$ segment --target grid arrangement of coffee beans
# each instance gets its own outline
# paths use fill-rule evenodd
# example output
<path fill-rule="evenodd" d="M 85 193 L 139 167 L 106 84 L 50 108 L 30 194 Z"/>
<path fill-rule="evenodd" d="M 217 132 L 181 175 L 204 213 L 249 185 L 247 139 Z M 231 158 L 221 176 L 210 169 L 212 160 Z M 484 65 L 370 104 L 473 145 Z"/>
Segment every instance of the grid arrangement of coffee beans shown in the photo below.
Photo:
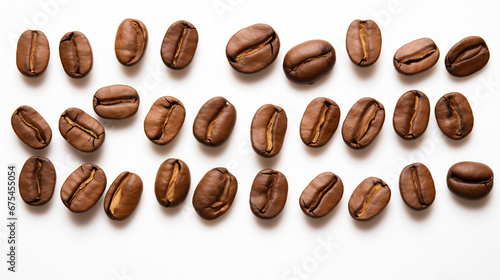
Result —
<path fill-rule="evenodd" d="M 280 46 L 278 34 L 268 24 L 255 24 L 239 31 L 230 38 L 226 47 L 226 56 L 231 67 L 242 73 L 255 73 L 269 66 L 277 57 Z M 291 48 L 284 57 L 283 69 L 287 78 L 296 84 L 312 84 L 327 75 L 336 63 L 335 50 L 329 42 L 322 40 L 310 40 Z M 196 187 L 192 202 L 197 213 L 204 219 L 216 219 L 230 208 L 237 191 L 237 179 L 226 168 L 218 167 L 207 172 Z M 98 165 L 86 163 L 76 169 L 62 185 L 60 194 L 64 205 L 73 212 L 84 212 L 94 206 L 105 191 L 107 180 L 104 172 Z M 384 106 L 374 98 L 366 97 L 357 101 L 350 109 L 342 126 L 342 136 L 345 143 L 353 149 L 363 149 L 376 138 L 385 120 Z M 193 123 L 193 135 L 200 143 L 213 147 L 223 144 L 230 136 L 236 122 L 236 108 L 227 100 L 220 96 L 208 100 L 200 109 Z M 257 110 L 251 124 L 251 144 L 256 153 L 264 157 L 272 157 L 280 152 L 285 136 L 288 122 L 285 109 L 272 104 L 266 104 Z M 340 107 L 332 100 L 322 96 L 311 101 L 305 111 L 300 124 L 300 136 L 304 144 L 311 147 L 321 147 L 329 141 L 337 129 L 340 118 Z M 271 169 L 263 169 L 255 176 L 250 195 L 251 210 L 258 218 L 269 219 L 279 215 L 287 200 L 288 184 L 284 173 Z M 181 101 L 170 95 L 158 99 L 152 106 L 144 121 L 144 133 L 155 144 L 164 145 L 174 139 L 184 123 L 185 109 Z M 59 131 L 65 140 L 81 152 L 92 152 L 99 148 L 105 140 L 105 128 L 95 119 L 79 108 L 67 108 L 59 119 Z M 29 205 L 41 205 L 49 201 L 53 194 L 56 178 L 55 169 L 48 158 L 33 156 L 26 161 L 20 174 L 19 187 L 22 199 Z M 424 133 L 427 127 L 431 110 L 429 100 L 423 92 L 412 90 L 403 94 L 398 101 L 393 116 L 394 131 L 402 138 L 408 140 L 416 139 Z M 300 195 L 299 204 L 304 213 L 311 217 L 321 217 L 329 213 L 343 197 L 343 182 L 335 173 L 325 172 L 315 177 Z M 450 168 L 447 177 L 447 185 L 453 193 L 468 199 L 477 199 L 487 196 L 493 186 L 493 171 L 486 164 L 475 162 L 459 162 Z M 474 122 L 473 112 L 466 97 L 456 91 L 441 97 L 435 107 L 435 116 L 441 131 L 450 138 L 458 140 L 467 136 L 472 130 Z M 162 42 L 161 57 L 167 67 L 178 70 L 187 67 L 194 57 L 198 42 L 198 34 L 195 26 L 186 21 L 177 21 L 169 27 Z M 171 158 L 163 162 L 158 169 L 155 184 L 155 196 L 162 206 L 173 207 L 183 202 L 188 194 L 191 182 L 189 167 L 182 160 Z M 376 63 L 381 51 L 382 36 L 379 27 L 372 20 L 354 20 L 348 28 L 345 47 L 351 60 L 362 68 Z M 104 200 L 104 209 L 109 218 L 119 220 L 127 218 L 139 203 L 143 188 L 142 179 L 132 172 L 123 172 L 111 183 Z M 361 182 L 351 195 L 348 205 L 350 215 L 356 220 L 370 220 L 386 207 L 391 197 L 391 189 L 382 179 L 371 177 Z M 471 75 L 484 67 L 489 59 L 489 51 L 484 39 L 471 35 L 460 41 L 450 49 L 445 59 L 446 68 L 450 74 L 461 77 Z M 135 115 L 139 106 L 139 95 L 135 89 L 126 85 L 112 85 L 98 89 L 93 98 L 94 111 L 101 117 L 111 119 L 122 119 Z M 402 198 L 407 205 L 416 210 L 425 209 L 434 202 L 435 188 L 431 173 L 425 165 L 414 162 L 401 171 L 399 186 Z M 19 70 L 23 75 L 35 77 L 43 73 L 47 66 L 50 54 L 48 41 L 43 32 L 36 30 L 26 30 L 18 41 L 16 62 Z M 92 49 L 84 33 L 73 31 L 64 35 L 60 42 L 59 52 L 64 71 L 72 78 L 83 78 L 92 68 Z M 395 54 L 393 60 L 395 69 L 402 74 L 411 75 L 424 71 L 435 65 L 439 57 L 439 50 L 432 39 L 422 38 L 402 46 Z M 141 59 L 147 46 L 148 36 L 146 26 L 137 19 L 125 19 L 118 28 L 115 41 L 115 51 L 118 61 L 125 66 L 132 66 Z M 20 106 L 12 115 L 11 124 L 18 137 L 31 148 L 42 149 L 50 143 L 52 135 L 50 126 L 36 110 L 28 106 Z"/>

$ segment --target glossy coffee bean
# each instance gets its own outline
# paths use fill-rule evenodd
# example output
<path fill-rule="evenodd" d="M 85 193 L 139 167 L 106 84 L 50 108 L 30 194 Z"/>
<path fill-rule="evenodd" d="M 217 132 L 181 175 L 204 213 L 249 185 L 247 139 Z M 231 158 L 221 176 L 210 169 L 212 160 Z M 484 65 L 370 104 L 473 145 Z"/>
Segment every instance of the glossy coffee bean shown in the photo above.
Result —
<path fill-rule="evenodd" d="M 358 20 L 353 20 L 348 29 L 346 39 L 346 48 L 351 61 L 360 66 L 369 66 L 376 62 L 381 52 L 382 42 L 382 37 L 381 32 L 377 24 L 371 20 Z"/>
<path fill-rule="evenodd" d="M 105 132 L 103 126 L 96 120 L 79 108 L 74 108 L 69 108 L 62 113 L 59 122 L 59 130 L 63 138 L 74 147 L 79 150 L 85 152 L 91 152 L 99 148 L 105 140 Z"/>
<path fill-rule="evenodd" d="M 143 183 L 141 179 L 137 174 L 126 171 L 120 174 L 113 182 L 107 191 L 104 202 L 104 208 L 105 212 L 110 219 L 117 220 L 123 220 L 130 216 L 137 206 L 140 200 L 143 189 Z"/>
<path fill-rule="evenodd" d="M 341 179 L 335 174 L 331 172 L 324 172 L 314 178 L 303 191 L 300 197 L 299 202 L 301 208 L 304 213 L 305 214 L 310 217 L 317 218 L 325 216 L 333 210 L 342 198 L 344 189 Z"/>
<path fill-rule="evenodd" d="M 472 131 L 474 124 L 474 118 L 471 106 L 465 96 L 457 92 L 452 92 L 445 95 L 439 99 L 435 107 L 435 114 L 438 125 L 442 132 L 447 136 L 453 139 L 458 140 L 464 138 Z"/>
<path fill-rule="evenodd" d="M 166 66 L 172 69 L 182 69 L 189 65 L 193 58 L 194 57 L 198 42 L 198 33 L 194 25 L 189 22 L 181 20 L 172 24 L 168 29 L 164 37 L 161 49 L 161 56 L 163 61 Z"/>
<path fill-rule="evenodd" d="M 300 135 L 303 143 L 310 147 L 322 147 L 329 141 L 337 129 L 340 118 L 340 110 L 337 104 L 333 100 L 323 97 L 318 97 L 309 103 L 303 115 L 300 125 Z"/>
<path fill-rule="evenodd" d="M 448 52 L 445 58 L 445 65 L 448 72 L 453 75 L 459 77 L 468 76 L 482 69 L 487 63 L 489 61 L 490 53 L 487 45 L 483 38 L 476 36 L 469 36 L 456 43 Z"/>
<path fill-rule="evenodd" d="M 276 217 L 281 212 L 285 205 L 287 199 L 288 189 L 288 183 L 285 176 L 279 171 L 271 169 L 262 169 L 256 176 L 251 187 L 250 198 L 250 207 L 253 214 L 258 217 L 264 219 L 270 219 Z"/>
<path fill-rule="evenodd" d="M 107 180 L 104 171 L 97 165 L 86 163 L 77 168 L 73 173 L 71 173 L 61 187 L 60 196 L 63 203 L 67 208 L 73 212 L 82 212 L 86 211 L 95 205 L 102 195 L 106 187 Z"/>
<path fill-rule="evenodd" d="M 170 96 L 163 96 L 155 101 L 147 115 L 144 122 L 144 131 L 149 140 L 158 145 L 164 145 L 173 140 L 180 130 L 184 122 L 185 116 L 185 108 L 181 101 L 174 97 Z"/>
<path fill-rule="evenodd" d="M 60 41 L 59 50 L 60 59 L 64 70 L 67 75 L 73 78 L 81 78 L 88 74 L 92 68 L 93 62 L 93 58 L 91 46 L 86 36 L 82 33 L 78 31 L 73 31 L 65 34 Z"/>
<path fill-rule="evenodd" d="M 226 56 L 229 63 L 236 71 L 243 73 L 254 73 L 262 70 L 274 62 L 279 52 L 280 46 L 280 41 L 278 35 L 272 27 L 266 24 L 258 23 L 240 30 L 231 37 L 226 46 Z"/>
<path fill-rule="evenodd" d="M 388 185 L 381 179 L 374 177 L 369 177 L 360 183 L 353 193 L 348 203 L 349 212 L 352 217 L 357 220 L 368 220 L 374 217 L 384 209 L 389 202 L 391 195 L 391 191 Z"/>
<path fill-rule="evenodd" d="M 470 199 L 479 199 L 488 195 L 493 187 L 494 179 L 494 175 L 492 169 L 484 163 L 465 161 L 457 163 L 450 167 L 447 176 L 447 184 L 450 191 L 455 194 L 463 198 Z"/>
<path fill-rule="evenodd" d="M 139 95 L 135 89 L 126 85 L 112 85 L 101 88 L 94 94 L 93 105 L 94 110 L 100 117 L 112 119 L 121 119 L 129 117 L 133 115 L 137 112 L 140 101 Z"/>
<path fill-rule="evenodd" d="M 425 131 L 428 125 L 430 114 L 430 103 L 427 97 L 423 92 L 416 90 L 410 90 L 402 95 L 399 99 L 394 110 L 393 121 L 393 126 L 396 133 L 404 139 L 409 140 L 415 139 L 421 136 Z"/>
<path fill-rule="evenodd" d="M 215 147 L 224 143 L 230 136 L 236 122 L 237 115 L 235 107 L 229 101 L 222 97 L 218 96 L 207 101 L 200 109 L 193 123 L 193 134 L 197 141 L 208 146 Z"/>
<path fill-rule="evenodd" d="M 36 206 L 47 203 L 52 197 L 56 181 L 56 173 L 53 165 L 50 160 L 44 157 L 32 156 L 25 163 L 19 175 L 19 190 L 21 197 L 25 203 Z"/>
<path fill-rule="evenodd" d="M 160 166 L 157 173 L 155 183 L 155 195 L 158 202 L 165 207 L 175 207 L 184 201 L 189 191 L 191 182 L 191 177 L 189 168 L 185 162 L 179 159 L 171 158 L 164 161 Z"/>
<path fill-rule="evenodd" d="M 16 53 L 16 64 L 19 71 L 24 75 L 30 77 L 36 77 L 44 72 L 49 62 L 50 52 L 49 43 L 44 33 L 38 30 L 25 30 L 20 37 L 18 41 Z"/>
<path fill-rule="evenodd" d="M 16 134 L 24 143 L 32 148 L 37 149 L 41 149 L 45 147 L 50 144 L 52 136 L 52 132 L 50 127 L 43 117 L 39 114 L 36 110 L 29 106 L 24 105 L 17 108 L 14 112 L 11 117 L 11 124 L 13 129 Z"/>
<path fill-rule="evenodd" d="M 373 141 L 380 131 L 383 125 L 385 118 L 385 110 L 383 104 L 372 98 L 366 97 L 359 100 L 352 106 L 345 119 L 342 128 L 342 136 L 345 143 L 350 147 L 354 149 L 361 149 L 366 147 Z"/>
<path fill-rule="evenodd" d="M 218 167 L 220 168 L 215 168 L 209 171 L 202 177 L 195 190 L 193 197 L 193 207 L 201 218 L 208 220 L 212 220 L 219 217 L 228 211 L 232 204 L 236 195 L 238 186 L 237 180 L 226 168 Z"/>
<path fill-rule="evenodd" d="M 253 118 L 251 126 L 251 141 L 254 151 L 258 154 L 264 157 L 272 157 L 279 153 L 282 147 L 287 128 L 287 116 L 284 110 L 278 106 L 270 104 L 266 104 L 258 109 Z"/>
<path fill-rule="evenodd" d="M 411 209 L 420 210 L 427 208 L 433 203 L 436 195 L 436 191 L 433 178 L 430 172 L 426 166 L 420 163 L 414 163 L 405 167 L 400 174 L 399 183 L 400 192 L 403 200 Z"/>
<path fill-rule="evenodd" d="M 410 75 L 416 74 L 426 70 L 430 68 L 435 65 L 439 58 L 440 53 L 438 48 L 434 41 L 428 38 L 422 38 L 413 41 L 401 47 L 395 54 L 393 60 L 394 66 L 398 72 L 403 74 Z"/>
<path fill-rule="evenodd" d="M 133 19 L 128 18 L 121 22 L 117 30 L 115 41 L 115 53 L 117 58 L 120 63 L 126 66 L 131 66 L 138 62 L 142 57 L 145 51 L 147 45 L 148 39 L 148 34 L 146 26 L 139 20 Z"/>

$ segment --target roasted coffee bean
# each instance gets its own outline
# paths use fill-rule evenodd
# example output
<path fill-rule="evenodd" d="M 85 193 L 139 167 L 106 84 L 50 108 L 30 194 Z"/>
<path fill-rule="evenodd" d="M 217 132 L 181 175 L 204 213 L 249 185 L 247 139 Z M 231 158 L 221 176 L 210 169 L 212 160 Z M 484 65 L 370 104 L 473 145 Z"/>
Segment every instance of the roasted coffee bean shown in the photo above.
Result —
<path fill-rule="evenodd" d="M 329 42 L 322 40 L 310 40 L 297 45 L 290 49 L 284 57 L 283 67 L 286 77 L 291 81 L 298 84 L 312 84 L 324 77 L 332 70 L 336 61 L 336 55 L 335 50 Z"/>
<path fill-rule="evenodd" d="M 451 192 L 463 198 L 470 199 L 479 199 L 487 196 L 493 187 L 494 179 L 494 175 L 492 169 L 484 163 L 465 161 L 457 163 L 450 167 L 447 176 L 447 185 Z"/>
<path fill-rule="evenodd" d="M 32 156 L 25 163 L 19 175 L 19 192 L 24 202 L 30 205 L 40 205 L 44 204 L 50 200 L 53 194 L 56 180 L 56 173 L 53 165 L 50 160 L 44 157 Z"/>
<path fill-rule="evenodd" d="M 280 41 L 278 35 L 272 27 L 266 24 L 255 24 L 240 30 L 231 37 L 226 46 L 226 56 L 229 63 L 235 70 L 244 73 L 255 73 L 265 68 L 274 62 L 279 52 L 280 46 Z"/>
<path fill-rule="evenodd" d="M 416 90 L 412 90 L 403 94 L 399 99 L 394 110 L 393 121 L 393 126 L 396 133 L 404 139 L 409 140 L 415 139 L 421 136 L 425 131 L 428 125 L 430 114 L 430 104 L 428 98 L 423 92 Z"/>
<path fill-rule="evenodd" d="M 352 217 L 357 220 L 368 220 L 374 217 L 384 209 L 389 202 L 391 195 L 391 191 L 388 185 L 381 179 L 374 177 L 369 177 L 360 183 L 353 193 L 348 203 L 349 212 Z"/>
<path fill-rule="evenodd" d="M 271 219 L 278 215 L 284 207 L 287 199 L 288 187 L 288 183 L 285 176 L 279 171 L 271 169 L 262 169 L 256 176 L 253 182 L 250 194 L 250 208 L 254 215 L 263 219 Z"/>
<path fill-rule="evenodd" d="M 107 180 L 104 171 L 97 165 L 86 163 L 77 168 L 73 173 L 71 173 L 63 184 L 61 188 L 60 196 L 63 203 L 67 208 L 73 212 L 82 212 L 86 211 L 95 205 L 102 195 L 106 187 Z"/>
<path fill-rule="evenodd" d="M 360 66 L 369 66 L 376 62 L 381 52 L 382 40 L 381 32 L 377 24 L 371 20 L 358 20 L 353 20 L 348 29 L 346 39 L 346 48 L 351 61 Z"/>
<path fill-rule="evenodd" d="M 78 31 L 73 31 L 65 34 L 62 38 L 59 45 L 59 53 L 61 62 L 64 70 L 68 76 L 75 78 L 79 78 L 83 77 L 89 73 L 92 67 L 93 63 L 93 58 L 91 46 L 86 36 L 82 33 Z"/>
<path fill-rule="evenodd" d="M 227 212 L 234 200 L 238 186 L 237 180 L 226 168 L 218 167 L 220 168 L 215 168 L 207 172 L 200 181 L 195 190 L 193 197 L 193 206 L 200 217 L 209 220 L 215 219 Z"/>
<path fill-rule="evenodd" d="M 215 97 L 207 101 L 200 109 L 193 123 L 193 133 L 196 140 L 205 145 L 215 147 L 224 143 L 229 137 L 234 127 L 236 121 L 237 115 L 235 107 L 228 101 L 224 98 L 219 96 L 220 97 Z"/>
<path fill-rule="evenodd" d="M 59 130 L 64 139 L 74 147 L 79 150 L 85 152 L 91 152 L 99 148 L 104 141 L 105 137 L 105 132 L 103 126 L 96 120 L 79 108 L 69 108 L 62 113 L 59 122 Z"/>
<path fill-rule="evenodd" d="M 115 41 L 115 53 L 117 58 L 120 63 L 126 66 L 131 66 L 138 62 L 142 57 L 145 51 L 147 45 L 148 39 L 148 33 L 145 25 L 141 21 L 134 19 L 128 19 L 123 20 L 119 26 L 117 30 Z"/>
<path fill-rule="evenodd" d="M 300 197 L 299 202 L 302 211 L 308 216 L 315 218 L 323 217 L 332 211 L 342 198 L 344 189 L 342 181 L 338 176 L 331 172 L 324 172 L 315 177 L 303 191 Z"/>
<path fill-rule="evenodd" d="M 155 194 L 158 202 L 165 207 L 175 207 L 184 201 L 189 191 L 191 182 L 191 177 L 189 168 L 185 162 L 179 159 L 171 158 L 164 161 L 160 166 L 157 173 L 155 183 Z"/>
<path fill-rule="evenodd" d="M 264 157 L 272 157 L 279 153 L 282 147 L 287 127 L 287 116 L 284 110 L 278 106 L 270 104 L 266 104 L 258 109 L 253 118 L 251 126 L 251 140 L 252 146 L 255 152 Z"/>
<path fill-rule="evenodd" d="M 49 43 L 44 33 L 38 30 L 25 30 L 20 37 L 18 41 L 16 55 L 16 62 L 18 70 L 24 75 L 30 77 L 34 77 L 43 73 L 48 65 L 50 54 Z"/>
<path fill-rule="evenodd" d="M 172 69 L 182 69 L 189 65 L 193 58 L 194 57 L 198 42 L 198 33 L 194 25 L 189 22 L 181 20 L 172 24 L 168 29 L 164 37 L 161 49 L 161 56 L 163 61 L 166 66 Z"/>
<path fill-rule="evenodd" d="M 112 183 L 106 194 L 104 202 L 104 208 L 105 212 L 110 219 L 117 220 L 123 220 L 130 216 L 137 206 L 141 197 L 143 189 L 143 183 L 141 179 L 137 174 L 126 171 L 120 174 Z"/>
<path fill-rule="evenodd" d="M 416 210 L 421 210 L 430 206 L 433 202 L 435 198 L 436 192 L 434 181 L 430 172 L 426 166 L 420 163 L 414 163 L 405 167 L 400 174 L 399 183 L 400 192 L 403 200 L 408 206 Z"/>
<path fill-rule="evenodd" d="M 401 47 L 395 54 L 393 60 L 394 66 L 398 72 L 403 74 L 410 75 L 416 74 L 426 70 L 430 68 L 435 65 L 439 58 L 439 50 L 434 41 L 428 38 L 422 38 L 413 41 Z"/>
<path fill-rule="evenodd" d="M 359 149 L 364 148 L 370 144 L 373 141 L 380 131 L 383 125 L 385 118 L 385 113 L 384 106 L 379 102 L 372 98 L 366 97 L 359 100 L 352 106 L 345 119 L 342 128 L 342 136 L 345 143 L 350 147 L 354 149 Z"/>
<path fill-rule="evenodd" d="M 435 109 L 435 115 L 439 127 L 444 134 L 449 137 L 456 140 L 464 138 L 473 130 L 474 120 L 472 109 L 466 97 L 458 92 L 452 92 L 447 94 L 446 94 L 438 100 Z"/>
<path fill-rule="evenodd" d="M 165 96 L 156 100 L 156 101 L 152 106 L 145 119 L 144 124 L 144 130 L 147 137 L 155 144 L 164 145 L 173 140 L 180 130 L 183 124 L 185 117 L 185 108 L 181 101 L 174 97 L 169 96 Z"/>
<path fill-rule="evenodd" d="M 303 143 L 310 147 L 322 147 L 329 141 L 337 129 L 340 117 L 340 110 L 337 104 L 333 100 L 323 97 L 318 97 L 309 103 L 303 115 L 300 125 L 300 135 Z"/>
<path fill-rule="evenodd" d="M 93 106 L 94 110 L 100 117 L 112 119 L 121 119 L 129 117 L 135 114 L 138 109 L 140 101 L 139 95 L 135 89 L 126 85 L 113 85 L 101 88 L 95 93 L 93 100 Z"/>
<path fill-rule="evenodd" d="M 13 129 L 16 134 L 24 143 L 32 148 L 36 149 L 40 149 L 44 148 L 51 142 L 52 134 L 51 128 L 45 120 L 36 110 L 29 106 L 24 105 L 17 108 L 12 115 L 11 120 L 11 124 Z"/>
<path fill-rule="evenodd" d="M 448 72 L 455 76 L 461 77 L 470 75 L 482 69 L 487 63 L 490 57 L 490 53 L 487 45 L 483 38 L 476 36 L 471 36 L 463 39 L 457 43 L 450 49 L 445 58 L 445 65 Z"/>

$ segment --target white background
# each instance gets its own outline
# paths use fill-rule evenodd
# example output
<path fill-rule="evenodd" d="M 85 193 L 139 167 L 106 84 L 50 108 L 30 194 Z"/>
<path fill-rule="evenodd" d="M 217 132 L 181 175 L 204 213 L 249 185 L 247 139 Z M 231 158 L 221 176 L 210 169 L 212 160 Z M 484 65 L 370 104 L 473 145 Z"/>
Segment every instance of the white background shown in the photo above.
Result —
<path fill-rule="evenodd" d="M 499 175 L 498 146 L 499 132 L 497 119 L 500 90 L 500 43 L 498 14 L 500 7 L 499 1 L 406 1 L 402 0 L 330 1 L 209 0 L 191 1 L 73 1 L 72 0 L 2 1 L 0 12 L 1 135 L 0 194 L 0 279 L 7 279 L 352 279 L 499 279 L 500 221 L 500 192 L 494 188 L 488 197 L 479 201 L 467 201 L 451 195 L 445 183 L 446 172 L 453 163 L 465 160 L 485 162 Z M 351 106 L 362 97 L 374 97 L 386 107 L 385 125 L 374 142 L 364 150 L 352 150 L 342 141 L 340 127 L 326 146 L 318 149 L 307 148 L 299 138 L 299 125 L 304 109 L 313 98 L 322 96 L 335 100 L 341 108 L 341 125 Z M 88 212 L 76 215 L 65 208 L 59 197 L 60 187 L 68 175 L 86 161 L 102 166 L 109 184 L 123 171 L 136 172 L 144 181 L 144 192 L 136 211 L 125 222 L 110 221 L 103 211 L 103 198 Z M 443 94 L 456 90 L 467 96 L 474 110 L 475 124 L 472 134 L 460 141 L 447 140 L 437 126 L 433 109 L 426 133 L 417 141 L 404 141 L 395 134 L 391 123 L 394 107 L 400 95 L 413 88 L 428 94 L 432 108 Z M 6 165 L 14 162 L 19 170 L 31 155 L 47 156 L 56 167 L 57 181 L 53 199 L 43 207 L 31 207 L 18 200 L 18 273 L 6 272 Z M 279 33 L 281 48 L 275 63 L 260 73 L 249 75 L 239 74 L 228 65 L 224 52 L 227 41 L 239 29 L 260 22 L 269 23 Z M 313 86 L 298 86 L 287 81 L 282 69 L 283 57 L 291 47 L 307 39 L 327 39 L 336 49 L 337 61 L 331 73 Z M 218 166 L 227 167 L 239 180 L 238 192 L 231 210 L 215 221 L 203 221 L 194 211 L 191 201 L 196 184 L 207 171 Z M 201 105 L 218 94 L 225 97 L 237 108 L 238 119 L 230 140 L 220 148 L 209 148 L 197 143 L 192 134 L 192 123 Z M 256 110 L 268 102 L 285 108 L 289 121 L 284 146 L 279 155 L 271 159 L 260 158 L 251 148 L 249 134 L 251 120 Z M 283 171 L 289 182 L 288 200 L 283 212 L 275 220 L 261 221 L 251 213 L 248 201 L 253 178 L 263 167 Z M 174 95 L 185 104 L 187 111 L 185 123 L 175 140 L 165 146 L 157 146 L 148 140 L 143 131 L 143 121 L 153 102 L 163 95 Z M 79 152 L 63 140 L 58 130 L 58 117 L 67 107 L 79 107 L 100 121 L 106 129 L 106 140 L 98 151 L 91 153 Z M 324 171 L 333 171 L 344 181 L 344 196 L 338 206 L 325 218 L 314 220 L 305 216 L 300 209 L 298 199 L 303 189 L 315 176 Z M 159 165 L 169 157 L 181 157 L 191 168 L 192 182 L 188 197 L 177 209 L 166 209 L 158 204 L 154 195 L 154 181 Z M 163 37 L 170 24 L 182 18 L 197 26 L 199 43 L 194 60 L 187 69 L 176 72 L 164 67 L 159 52 Z M 377 20 L 383 35 L 383 48 L 378 62 L 369 68 L 359 68 L 350 61 L 345 50 L 345 34 L 351 21 L 360 18 Z M 398 185 L 399 173 L 404 166 L 417 160 L 426 164 L 435 178 L 437 194 L 434 204 L 423 212 L 413 211 L 402 202 Z M 444 58 L 450 47 L 470 34 L 485 38 L 491 52 L 491 59 L 483 70 L 467 78 L 453 78 L 444 68 Z M 114 121 L 98 118 L 92 108 L 92 95 L 101 87 L 120 83 L 135 87 L 140 93 L 141 103 L 138 113 L 130 119 Z M 347 212 L 347 203 L 352 192 L 361 181 L 370 176 L 380 177 L 390 185 L 392 192 L 391 202 L 380 215 L 368 222 L 354 221 Z M 49 39 L 51 51 L 49 66 L 43 76 L 35 79 L 22 76 L 15 66 L 15 48 L 19 35 L 27 28 L 42 30 Z M 431 70 L 410 77 L 400 75 L 393 69 L 392 56 L 400 46 L 420 37 L 431 37 L 441 50 L 441 58 Z M 114 37 L 119 23 L 128 16 L 142 20 L 149 31 L 149 44 L 144 57 L 137 65 L 127 68 L 117 62 L 114 52 Z M 79 30 L 88 37 L 93 49 L 94 67 L 84 79 L 72 79 L 64 73 L 58 56 L 58 42 L 65 32 Z M 38 151 L 28 147 L 17 138 L 10 126 L 10 115 L 19 105 L 31 105 L 44 117 L 52 128 L 53 138 L 48 148 Z"/>

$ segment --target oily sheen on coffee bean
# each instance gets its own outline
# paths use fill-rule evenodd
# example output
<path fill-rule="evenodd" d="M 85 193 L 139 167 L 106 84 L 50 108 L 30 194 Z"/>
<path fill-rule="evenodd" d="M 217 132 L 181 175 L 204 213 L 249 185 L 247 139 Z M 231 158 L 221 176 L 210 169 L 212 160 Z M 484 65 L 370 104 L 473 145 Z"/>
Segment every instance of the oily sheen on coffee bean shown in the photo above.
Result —
<path fill-rule="evenodd" d="M 331 172 L 324 172 L 315 177 L 302 192 L 299 201 L 300 206 L 302 210 L 307 216 L 315 218 L 323 217 L 332 211 L 339 202 L 343 196 L 344 188 L 342 181 L 337 175 Z"/>
<path fill-rule="evenodd" d="M 175 97 L 169 96 L 163 96 L 155 101 L 147 115 L 144 121 L 144 130 L 147 137 L 150 140 L 154 143 L 160 145 L 164 145 L 173 140 L 180 130 L 184 122 L 186 112 L 183 103 Z"/>
<path fill-rule="evenodd" d="M 250 207 L 253 214 L 257 217 L 264 219 L 271 219 L 277 216 L 283 209 L 287 200 L 288 188 L 288 183 L 286 177 L 279 171 L 271 169 L 262 169 L 256 176 L 251 187 L 250 198 Z"/>
<path fill-rule="evenodd" d="M 421 210 L 430 206 L 433 202 L 436 195 L 436 191 L 433 178 L 430 172 L 426 166 L 420 163 L 414 163 L 405 167 L 400 174 L 399 182 L 400 192 L 404 202 L 410 207 L 416 210 Z"/>
<path fill-rule="evenodd" d="M 34 109 L 32 107 L 24 105 L 16 109 L 12 115 L 11 120 L 11 124 L 13 129 L 16 134 L 24 143 L 32 148 L 37 149 L 41 149 L 45 147 L 50 144 L 52 136 L 52 131 L 50 127 L 43 117 Z"/>
<path fill-rule="evenodd" d="M 394 110 L 393 125 L 395 132 L 401 137 L 406 140 L 411 140 L 420 137 L 425 131 L 428 125 L 430 114 L 430 103 L 427 97 L 423 92 L 416 90 L 412 90 L 403 94 L 399 99 Z"/>
<path fill-rule="evenodd" d="M 194 25 L 189 22 L 181 20 L 172 24 L 168 29 L 164 37 L 161 48 L 161 57 L 165 65 L 171 69 L 178 70 L 185 68 L 190 64 L 195 54 L 198 42 L 198 33 Z"/>
<path fill-rule="evenodd" d="M 287 116 L 284 110 L 278 106 L 270 104 L 266 104 L 259 108 L 255 114 L 252 121 L 250 134 L 252 146 L 256 153 L 264 157 L 272 157 L 278 154 L 282 148 L 287 128 Z"/>
<path fill-rule="evenodd" d="M 143 189 L 143 183 L 141 178 L 137 174 L 126 171 L 120 174 L 112 183 L 108 190 L 104 200 L 104 210 L 108 217 L 113 220 L 122 220 L 128 218 L 136 208 L 140 200 Z"/>
<path fill-rule="evenodd" d="M 376 62 L 381 52 L 382 42 L 382 37 L 381 32 L 377 24 L 371 20 L 355 20 L 350 25 L 347 32 L 346 41 L 346 48 L 350 59 L 354 63 L 360 66 L 369 66 Z"/>
<path fill-rule="evenodd" d="M 101 117 L 111 119 L 121 119 L 129 117 L 135 114 L 138 109 L 140 101 L 139 95 L 135 89 L 126 85 L 113 85 L 101 88 L 94 94 L 93 103 L 94 111 Z"/>
<path fill-rule="evenodd" d="M 40 75 L 44 72 L 48 65 L 50 53 L 49 43 L 44 33 L 39 30 L 25 30 L 20 37 L 18 41 L 16 53 L 16 64 L 20 73 L 28 77 L 35 77 Z"/>
<path fill-rule="evenodd" d="M 31 156 L 25 163 L 19 175 L 19 192 L 24 202 L 30 205 L 36 206 L 45 204 L 50 200 L 53 194 L 56 181 L 56 171 L 51 161 L 45 157 Z"/>
<path fill-rule="evenodd" d="M 159 204 L 165 207 L 175 207 L 184 201 L 189 191 L 191 182 L 191 177 L 189 168 L 185 162 L 179 159 L 171 158 L 164 161 L 160 166 L 157 173 L 155 183 L 155 195 Z"/>
<path fill-rule="evenodd" d="M 237 113 L 235 107 L 229 101 L 222 97 L 218 96 L 207 101 L 200 109 L 193 123 L 193 134 L 197 141 L 205 145 L 213 147 L 219 146 L 225 142 L 230 136 L 236 122 Z"/>
<path fill-rule="evenodd" d="M 67 208 L 73 212 L 82 212 L 86 211 L 95 205 L 104 192 L 107 181 L 104 171 L 97 165 L 86 163 L 77 168 L 73 173 L 71 173 L 61 187 L 60 196 L 63 203 Z"/>
<path fill-rule="evenodd" d="M 322 147 L 329 141 L 337 129 L 340 118 L 340 109 L 334 101 L 330 99 L 322 97 L 318 97 L 309 103 L 303 115 L 300 125 L 300 136 L 304 144 L 310 147 Z"/>

